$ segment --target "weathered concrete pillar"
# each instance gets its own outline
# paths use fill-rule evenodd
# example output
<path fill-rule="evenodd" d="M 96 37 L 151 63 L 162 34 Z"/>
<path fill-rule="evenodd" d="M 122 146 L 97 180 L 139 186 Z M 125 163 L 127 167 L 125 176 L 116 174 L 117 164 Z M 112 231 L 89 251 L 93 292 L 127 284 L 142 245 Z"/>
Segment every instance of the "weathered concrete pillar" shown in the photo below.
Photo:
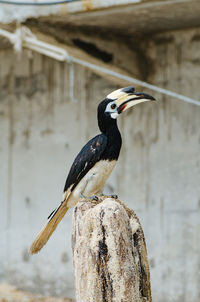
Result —
<path fill-rule="evenodd" d="M 108 198 L 102 198 L 101 202 L 96 203 L 86 200 L 80 201 L 74 209 L 73 218 L 72 245 L 74 261 L 75 286 L 76 290 L 76 302 L 82 302 L 147 302 L 151 302 L 150 276 L 145 241 L 142 229 L 139 221 L 134 212 L 126 207 L 121 201 Z"/>

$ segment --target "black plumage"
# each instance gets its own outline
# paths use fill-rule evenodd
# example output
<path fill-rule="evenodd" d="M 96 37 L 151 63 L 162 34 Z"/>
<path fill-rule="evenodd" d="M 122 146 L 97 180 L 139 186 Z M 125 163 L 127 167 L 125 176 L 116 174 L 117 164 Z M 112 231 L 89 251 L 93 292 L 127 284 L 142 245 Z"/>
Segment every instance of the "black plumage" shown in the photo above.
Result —
<path fill-rule="evenodd" d="M 112 100 L 106 99 L 100 103 L 98 107 L 98 124 L 99 128 L 102 133 L 89 140 L 87 144 L 83 147 L 75 159 L 72 165 L 67 178 L 64 188 L 64 193 L 72 184 L 71 190 L 74 190 L 76 186 L 80 181 L 95 164 L 100 160 L 117 160 L 119 156 L 120 151 L 122 142 L 120 132 L 119 132 L 116 119 L 110 118 L 109 114 L 105 115 L 105 111 L 106 105 Z"/>
<path fill-rule="evenodd" d="M 90 140 L 81 150 L 75 159 L 69 172 L 64 188 L 64 193 L 72 184 L 71 190 L 73 190 L 80 181 L 94 165 L 96 162 L 100 160 L 101 156 L 105 149 L 107 144 L 107 139 L 106 135 L 102 134 L 100 134 Z"/>
<path fill-rule="evenodd" d="M 90 140 L 81 150 L 73 162 L 65 183 L 64 190 L 63 199 L 59 207 L 50 214 L 46 225 L 45 226 L 36 238 L 30 249 L 30 253 L 37 253 L 42 248 L 56 228 L 58 224 L 64 216 L 68 209 L 77 203 L 81 196 L 89 197 L 94 194 L 101 194 L 107 179 L 112 171 L 119 156 L 122 142 L 121 136 L 117 124 L 117 118 L 119 114 L 131 107 L 142 102 L 154 100 L 152 96 L 142 93 L 135 92 L 134 87 L 130 86 L 115 91 L 110 94 L 99 104 L 97 112 L 98 125 L 101 133 Z"/>

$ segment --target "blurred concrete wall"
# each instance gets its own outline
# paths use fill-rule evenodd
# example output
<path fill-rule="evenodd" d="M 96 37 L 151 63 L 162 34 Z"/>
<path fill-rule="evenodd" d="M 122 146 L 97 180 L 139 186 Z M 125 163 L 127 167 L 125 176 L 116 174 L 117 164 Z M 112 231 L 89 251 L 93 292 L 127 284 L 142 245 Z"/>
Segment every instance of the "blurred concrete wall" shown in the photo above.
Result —
<path fill-rule="evenodd" d="M 0 281 L 9 282 L 24 289 L 47 294 L 73 296 L 73 279 L 70 241 L 71 231 L 71 213 L 67 214 L 48 244 L 38 255 L 32 256 L 28 255 L 28 248 L 34 237 L 46 221 L 47 216 L 60 203 L 65 179 L 73 159 L 84 143 L 98 132 L 96 118 L 96 107 L 105 95 L 118 87 L 81 67 L 75 65 L 74 97 L 69 96 L 69 71 L 68 66 L 37 54 L 30 55 L 25 52 L 21 60 L 17 60 L 12 50 L 1 50 L 0 55 L 0 206 Z M 136 211 L 142 223 L 146 238 L 151 270 L 153 302 L 196 302 L 200 300 L 200 131 L 200 108 L 189 104 L 152 93 L 160 101 L 155 104 L 141 104 L 118 118 L 123 140 L 123 146 L 118 165 L 107 183 L 106 191 L 118 194 L 120 198 Z M 200 30 L 191 30 L 165 33 L 153 36 L 146 47 L 147 54 L 154 64 L 151 77 L 153 83 L 200 100 Z"/>

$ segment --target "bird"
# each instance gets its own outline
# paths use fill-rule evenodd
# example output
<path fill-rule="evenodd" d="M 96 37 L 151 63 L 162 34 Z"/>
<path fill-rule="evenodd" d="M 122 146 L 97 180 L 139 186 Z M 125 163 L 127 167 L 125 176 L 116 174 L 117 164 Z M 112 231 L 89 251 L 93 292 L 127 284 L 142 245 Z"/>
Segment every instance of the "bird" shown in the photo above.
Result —
<path fill-rule="evenodd" d="M 46 224 L 33 242 L 29 250 L 31 254 L 38 253 L 47 242 L 59 223 L 66 213 L 68 209 L 76 205 L 77 202 L 82 198 L 98 199 L 98 195 L 102 195 L 106 181 L 111 173 L 117 162 L 119 156 L 122 143 L 121 135 L 117 125 L 117 117 L 126 110 L 140 103 L 150 101 L 155 101 L 155 98 L 148 94 L 141 92 L 136 92 L 134 86 L 129 86 L 127 87 L 118 89 L 108 94 L 104 100 L 99 103 L 97 113 L 98 126 L 101 133 L 90 139 L 86 145 L 81 150 L 76 157 L 71 167 L 64 186 L 63 197 L 60 204 L 48 217 Z"/>

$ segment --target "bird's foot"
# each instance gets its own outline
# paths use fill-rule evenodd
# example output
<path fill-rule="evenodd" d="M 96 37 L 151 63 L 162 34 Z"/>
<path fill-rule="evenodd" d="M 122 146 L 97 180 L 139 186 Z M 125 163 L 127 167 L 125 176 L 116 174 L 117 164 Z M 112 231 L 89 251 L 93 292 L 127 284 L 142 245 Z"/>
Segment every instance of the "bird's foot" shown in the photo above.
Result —
<path fill-rule="evenodd" d="M 80 197 L 86 199 L 90 199 L 92 201 L 99 201 L 99 200 L 98 196 L 94 195 L 90 196 L 86 196 L 81 193 L 80 192 Z"/>
<path fill-rule="evenodd" d="M 118 199 L 118 195 L 114 194 L 108 195 L 101 194 L 102 197 L 106 197 L 116 199 Z"/>
<path fill-rule="evenodd" d="M 91 199 L 93 201 L 98 201 L 99 200 L 98 196 L 94 195 L 90 196 L 89 199 Z"/>
<path fill-rule="evenodd" d="M 112 197 L 110 198 L 118 199 L 118 195 L 114 194 L 108 196 Z"/>
<path fill-rule="evenodd" d="M 81 193 L 79 194 L 80 196 L 80 198 L 87 199 L 87 197 Z"/>

